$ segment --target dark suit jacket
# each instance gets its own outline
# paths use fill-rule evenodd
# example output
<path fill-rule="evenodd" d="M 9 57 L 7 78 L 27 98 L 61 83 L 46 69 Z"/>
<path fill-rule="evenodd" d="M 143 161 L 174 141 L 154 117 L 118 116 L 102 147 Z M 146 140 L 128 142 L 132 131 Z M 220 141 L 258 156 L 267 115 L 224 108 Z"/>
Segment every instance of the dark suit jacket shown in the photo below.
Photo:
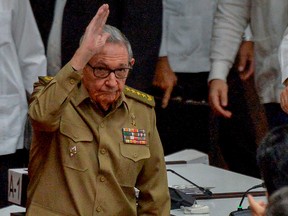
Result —
<path fill-rule="evenodd" d="M 162 25 L 162 0 L 75 0 L 67 0 L 64 11 L 62 27 L 62 65 L 64 65 L 71 59 L 79 44 L 80 38 L 83 34 L 87 25 L 96 13 L 98 8 L 104 3 L 109 3 L 110 13 L 107 23 L 116 27 L 122 31 L 130 41 L 136 61 L 133 70 L 127 80 L 127 85 L 151 94 L 152 81 L 161 41 Z M 52 25 L 55 2 L 55 0 L 30 0 L 31 4 L 44 44 L 47 47 L 48 36 Z"/>

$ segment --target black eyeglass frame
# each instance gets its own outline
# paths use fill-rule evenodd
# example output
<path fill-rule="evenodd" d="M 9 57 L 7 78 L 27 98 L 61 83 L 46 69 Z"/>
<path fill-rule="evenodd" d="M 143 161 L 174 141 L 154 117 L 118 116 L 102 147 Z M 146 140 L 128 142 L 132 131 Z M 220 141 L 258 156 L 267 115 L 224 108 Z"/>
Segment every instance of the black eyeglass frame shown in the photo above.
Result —
<path fill-rule="evenodd" d="M 108 77 L 111 73 L 115 73 L 114 74 L 117 79 L 126 79 L 128 77 L 129 73 L 132 69 L 132 67 L 127 67 L 112 69 L 101 67 L 93 67 L 88 61 L 87 65 L 93 70 L 93 75 L 97 78 L 104 79 Z M 107 70 L 107 75 L 106 75 L 102 77 L 103 76 L 98 76 L 96 72 L 94 71 L 97 69 Z M 122 70 L 124 69 L 124 70 L 128 70 L 127 75 L 124 77 L 118 77 L 118 75 L 117 71 Z"/>

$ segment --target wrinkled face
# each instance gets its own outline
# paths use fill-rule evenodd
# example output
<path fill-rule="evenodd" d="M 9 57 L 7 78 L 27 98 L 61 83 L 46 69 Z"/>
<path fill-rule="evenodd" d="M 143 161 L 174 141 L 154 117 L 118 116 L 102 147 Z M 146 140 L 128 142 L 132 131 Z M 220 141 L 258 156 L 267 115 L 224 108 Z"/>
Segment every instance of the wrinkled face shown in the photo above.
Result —
<path fill-rule="evenodd" d="M 92 100 L 97 103 L 98 106 L 105 111 L 108 110 L 112 103 L 116 101 L 119 97 L 124 87 L 127 78 L 121 79 L 116 78 L 115 73 L 111 73 L 105 78 L 98 78 L 95 68 L 100 68 L 100 70 L 106 70 L 106 69 L 114 71 L 114 70 L 119 69 L 132 67 L 134 63 L 134 58 L 129 63 L 128 52 L 124 44 L 117 43 L 106 43 L 104 47 L 102 52 L 94 56 L 84 68 L 83 71 L 83 83 L 87 90 Z"/>

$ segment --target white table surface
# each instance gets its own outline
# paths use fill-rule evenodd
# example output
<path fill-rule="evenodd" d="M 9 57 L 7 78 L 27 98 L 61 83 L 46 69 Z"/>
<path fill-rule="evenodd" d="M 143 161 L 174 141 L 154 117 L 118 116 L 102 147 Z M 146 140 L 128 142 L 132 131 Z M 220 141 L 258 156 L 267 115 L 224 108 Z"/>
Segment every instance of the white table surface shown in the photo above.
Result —
<path fill-rule="evenodd" d="M 262 183 L 263 181 L 260 179 L 240 174 L 226 170 L 204 164 L 180 164 L 175 165 L 166 165 L 167 169 L 171 169 L 175 171 L 189 180 L 193 182 L 202 187 L 213 187 L 211 190 L 215 196 L 219 194 L 227 193 L 238 194 L 238 197 L 232 198 L 226 198 L 196 199 L 198 204 L 207 205 L 210 210 L 210 214 L 201 214 L 201 216 L 229 216 L 230 212 L 237 210 L 238 206 L 240 203 L 241 199 L 240 195 L 244 194 L 245 191 L 254 186 Z M 189 183 L 182 179 L 178 176 L 170 172 L 167 172 L 168 178 L 168 182 L 169 186 L 182 185 L 189 185 Z M 177 209 L 171 210 L 171 214 L 179 216 L 185 215 L 182 210 Z M 260 200 L 267 202 L 266 196 L 256 196 L 255 199 Z M 242 203 L 243 208 L 248 208 L 248 201 L 246 197 Z M 265 188 L 260 188 L 251 190 L 251 192 L 265 192 Z M 200 214 L 192 214 L 195 216 L 200 216 Z"/>
<path fill-rule="evenodd" d="M 1 208 L 0 211 L 0 216 L 10 216 L 11 213 L 16 212 L 26 212 L 26 209 L 23 207 L 15 205 L 11 205 L 4 208 Z"/>

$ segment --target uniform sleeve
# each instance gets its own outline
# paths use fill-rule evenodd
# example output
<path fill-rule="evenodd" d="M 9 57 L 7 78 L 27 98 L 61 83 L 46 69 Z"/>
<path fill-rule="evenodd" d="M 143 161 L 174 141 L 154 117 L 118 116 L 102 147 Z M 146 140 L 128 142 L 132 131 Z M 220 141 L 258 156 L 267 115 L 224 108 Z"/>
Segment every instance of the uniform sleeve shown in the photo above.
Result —
<path fill-rule="evenodd" d="M 57 130 L 59 126 L 60 116 L 62 111 L 67 105 L 70 101 L 71 97 L 76 93 L 73 89 L 77 89 L 77 85 L 80 81 L 82 77 L 80 73 L 73 70 L 72 66 L 69 63 L 60 70 L 54 78 L 50 80 L 43 83 L 43 80 L 35 85 L 35 90 L 32 95 L 31 102 L 29 108 L 29 114 L 33 127 L 41 131 L 51 132 Z"/>
<path fill-rule="evenodd" d="M 288 26 L 287 29 L 285 31 L 284 36 L 280 45 L 279 50 L 279 60 L 281 69 L 282 77 L 282 83 L 283 83 L 287 80 L 288 76 Z"/>
<path fill-rule="evenodd" d="M 218 79 L 225 80 L 227 78 L 229 71 L 233 64 L 241 42 L 241 38 L 248 23 L 250 15 L 250 0 L 243 0 L 239 1 L 231 0 L 219 0 L 217 10 L 215 14 L 211 45 L 211 51 L 210 55 L 212 63 L 211 72 L 210 72 L 208 80 Z"/>
<path fill-rule="evenodd" d="M 37 81 L 37 77 L 40 76 L 46 75 L 47 71 L 47 65 L 45 53 L 43 44 L 36 22 L 31 8 L 29 0 L 21 0 L 19 1 L 15 1 L 16 6 L 15 7 L 15 12 L 13 15 L 12 27 L 13 39 L 14 39 L 21 71 L 24 82 L 24 86 L 27 92 L 32 94 L 33 87 L 33 83 Z"/>
<path fill-rule="evenodd" d="M 170 197 L 168 187 L 167 174 L 163 150 L 159 135 L 156 126 L 156 120 L 154 109 L 152 109 L 152 126 L 151 124 L 152 131 L 150 143 L 150 151 L 151 157 L 146 162 L 139 178 L 136 186 L 140 191 L 139 195 L 138 208 L 138 215 L 161 215 L 165 216 L 170 215 Z"/>

